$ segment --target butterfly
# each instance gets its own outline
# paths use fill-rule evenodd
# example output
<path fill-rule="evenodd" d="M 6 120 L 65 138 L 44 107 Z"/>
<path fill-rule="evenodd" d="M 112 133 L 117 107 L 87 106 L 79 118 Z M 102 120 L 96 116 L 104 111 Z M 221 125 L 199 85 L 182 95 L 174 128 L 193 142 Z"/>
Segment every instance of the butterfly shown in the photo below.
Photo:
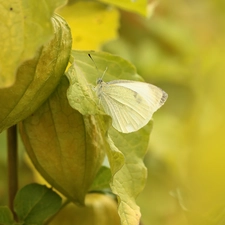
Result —
<path fill-rule="evenodd" d="M 125 133 L 129 133 L 137 131 L 143 127 L 151 120 L 153 113 L 157 110 L 164 104 L 168 97 L 167 93 L 158 87 L 148 83 L 136 81 L 128 80 L 116 80 L 108 82 L 104 82 L 101 77 L 97 82 L 95 89 L 98 99 L 106 114 L 112 118 L 112 126 L 120 132 Z"/>

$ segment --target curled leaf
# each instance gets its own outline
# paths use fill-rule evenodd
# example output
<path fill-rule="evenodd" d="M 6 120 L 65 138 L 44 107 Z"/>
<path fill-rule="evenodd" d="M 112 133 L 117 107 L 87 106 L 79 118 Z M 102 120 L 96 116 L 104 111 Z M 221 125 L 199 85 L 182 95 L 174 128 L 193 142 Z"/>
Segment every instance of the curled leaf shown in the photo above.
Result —
<path fill-rule="evenodd" d="M 25 118 L 34 112 L 49 96 L 53 92 L 65 70 L 70 56 L 71 46 L 71 35 L 70 30 L 66 22 L 59 16 L 55 15 L 52 19 L 52 23 L 55 31 L 53 39 L 40 49 L 39 50 L 35 58 L 26 62 L 22 65 L 20 67 L 17 74 L 17 79 L 14 85 L 8 88 L 0 89 L 0 106 L 1 110 L 0 119 L 0 132 L 17 123 Z"/>

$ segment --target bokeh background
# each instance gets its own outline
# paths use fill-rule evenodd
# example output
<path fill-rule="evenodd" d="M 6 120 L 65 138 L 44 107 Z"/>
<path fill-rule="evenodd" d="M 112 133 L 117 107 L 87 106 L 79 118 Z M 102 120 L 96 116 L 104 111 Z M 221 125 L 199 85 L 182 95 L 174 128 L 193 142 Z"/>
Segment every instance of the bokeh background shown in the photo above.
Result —
<path fill-rule="evenodd" d="M 145 158 L 145 163 L 148 169 L 149 176 L 145 188 L 137 200 L 142 212 L 142 224 L 147 225 L 225 225 L 225 96 L 225 17 L 225 0 L 162 0 L 154 2 L 155 6 L 153 13 L 148 19 L 134 13 L 120 10 L 120 23 L 117 38 L 102 45 L 101 49 L 118 55 L 132 62 L 137 68 L 138 73 L 148 82 L 157 85 L 166 91 L 169 97 L 166 103 L 154 116 L 154 125 L 149 146 L 149 150 Z M 5 133 L 1 133 L 0 138 L 0 190 L 1 202 L 6 202 L 6 191 L 7 181 L 6 176 Z M 20 186 L 30 182 L 31 172 L 23 159 L 23 148 L 20 144 Z"/>
<path fill-rule="evenodd" d="M 122 55 L 136 65 L 139 73 L 149 82 L 156 84 L 168 92 L 169 96 L 167 103 L 154 117 L 154 126 L 148 153 L 145 160 L 149 173 L 147 184 L 138 201 L 141 207 L 143 216 L 143 224 L 150 225 L 184 225 L 189 224 L 204 225 L 225 224 L 225 132 L 224 128 L 225 100 L 224 56 L 225 52 L 224 23 L 225 1 L 202 0 L 194 1 L 169 0 L 171 1 L 159 1 L 152 17 L 147 21 L 128 13 L 122 13 L 122 19 L 121 38 L 110 45 L 106 45 L 106 49 L 109 49 L 115 53 Z M 117 45 L 116 50 L 113 44 Z"/>
<path fill-rule="evenodd" d="M 157 85 L 164 89 L 169 95 L 168 101 L 154 116 L 154 125 L 148 152 L 145 159 L 149 174 L 146 186 L 138 200 L 143 216 L 142 221 L 144 225 L 220 225 L 225 224 L 225 101 L 225 62 L 225 1 L 203 0 L 162 0 L 157 2 L 154 13 L 148 20 L 127 12 L 122 12 L 120 35 L 119 39 L 104 46 L 105 49 L 124 57 L 136 65 L 138 72 L 149 82 Z"/>

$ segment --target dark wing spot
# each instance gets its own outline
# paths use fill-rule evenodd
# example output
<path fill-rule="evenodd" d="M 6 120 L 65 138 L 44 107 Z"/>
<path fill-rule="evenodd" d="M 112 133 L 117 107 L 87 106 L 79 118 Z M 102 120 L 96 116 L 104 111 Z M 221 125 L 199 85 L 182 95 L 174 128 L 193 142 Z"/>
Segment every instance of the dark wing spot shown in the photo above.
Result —
<path fill-rule="evenodd" d="M 137 102 L 137 103 L 141 103 L 142 102 L 142 98 L 139 96 L 137 92 L 134 92 L 133 96 L 134 96 Z"/>
<path fill-rule="evenodd" d="M 160 105 L 164 104 L 168 97 L 168 94 L 167 93 L 163 91 L 163 93 L 162 97 L 160 101 Z"/>

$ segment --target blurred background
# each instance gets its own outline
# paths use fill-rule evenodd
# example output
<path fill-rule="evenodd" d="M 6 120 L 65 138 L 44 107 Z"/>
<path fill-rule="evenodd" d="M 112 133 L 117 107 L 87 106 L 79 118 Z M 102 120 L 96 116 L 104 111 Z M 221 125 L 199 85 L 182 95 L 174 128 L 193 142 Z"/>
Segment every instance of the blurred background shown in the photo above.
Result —
<path fill-rule="evenodd" d="M 225 0 L 162 0 L 160 1 L 151 1 L 154 5 L 154 10 L 149 20 L 131 12 L 120 11 L 120 25 L 118 38 L 103 45 L 101 49 L 118 55 L 132 62 L 137 68 L 138 73 L 148 82 L 157 85 L 166 91 L 169 97 L 166 103 L 154 116 L 154 125 L 149 146 L 149 150 L 145 158 L 145 163 L 148 169 L 148 179 L 145 188 L 137 200 L 141 208 L 143 225 L 225 225 L 225 122 L 224 118 L 225 112 L 225 78 L 224 74 L 225 68 Z M 6 202 L 5 192 L 7 183 L 6 176 L 5 133 L 1 133 L 0 138 L 0 191 L 1 201 Z M 20 167 L 20 186 L 30 182 L 31 171 L 21 158 Z"/>
<path fill-rule="evenodd" d="M 212 0 L 162 0 L 154 2 L 155 6 L 153 14 L 148 20 L 134 14 L 125 12 L 121 12 L 121 19 L 120 38 L 105 45 L 103 49 L 119 55 L 129 60 L 137 67 L 138 73 L 144 77 L 147 82 L 155 84 L 163 89 L 168 93 L 169 97 L 166 103 L 154 116 L 154 125 L 148 151 L 145 160 L 149 175 L 145 189 L 137 199 L 143 213 L 142 221 L 144 225 L 184 225 L 188 224 L 199 225 L 220 225 L 225 224 L 225 101 L 225 62 L 225 1 L 221 0 L 216 1 Z"/>

